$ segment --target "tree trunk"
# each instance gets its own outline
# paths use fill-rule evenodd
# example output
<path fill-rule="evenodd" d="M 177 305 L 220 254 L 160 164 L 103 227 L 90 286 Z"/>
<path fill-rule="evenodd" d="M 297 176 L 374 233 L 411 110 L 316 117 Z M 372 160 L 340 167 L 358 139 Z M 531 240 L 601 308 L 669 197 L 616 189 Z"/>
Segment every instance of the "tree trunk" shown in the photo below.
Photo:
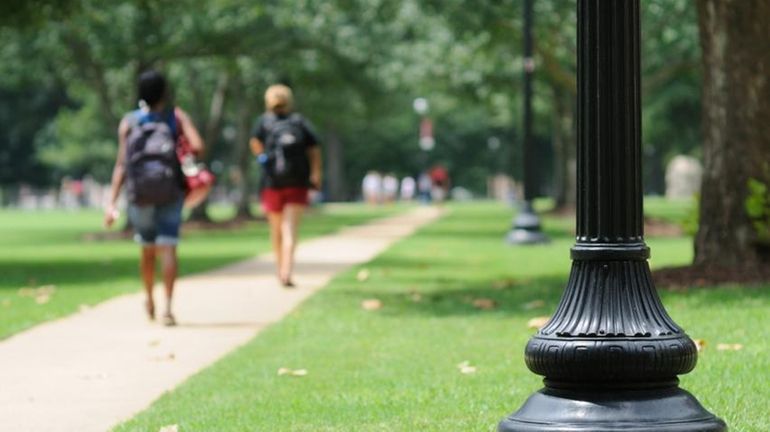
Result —
<path fill-rule="evenodd" d="M 695 264 L 709 266 L 756 266 L 762 260 L 758 252 L 756 234 L 744 209 L 748 178 L 760 178 L 770 150 L 770 136 L 767 123 L 770 118 L 770 32 L 766 29 L 770 19 L 770 2 L 763 0 L 698 0 L 697 5 L 704 72 L 703 81 L 703 138 L 704 174 L 701 187 L 700 224 L 695 241 Z"/>
<path fill-rule="evenodd" d="M 250 193 L 252 189 L 249 174 L 250 169 L 254 161 L 248 142 L 250 138 L 250 121 L 253 116 L 251 106 L 253 106 L 251 95 L 247 94 L 242 75 L 240 73 L 235 83 L 237 86 L 234 93 L 240 95 L 239 103 L 237 108 L 236 125 L 236 133 L 235 144 L 238 157 L 237 167 L 240 180 L 241 195 L 236 207 L 236 219 L 252 219 L 255 217 L 251 211 Z"/>
<path fill-rule="evenodd" d="M 562 210 L 575 207 L 576 199 L 576 162 L 574 134 L 574 100 L 571 94 L 556 86 L 552 86 L 554 106 L 552 138 L 553 142 L 555 167 L 554 172 L 555 194 L 554 194 L 556 210 Z"/>
<path fill-rule="evenodd" d="M 343 201 L 347 199 L 348 195 L 345 181 L 344 160 L 344 146 L 334 127 L 329 127 L 330 132 L 327 135 L 327 140 L 325 147 L 324 157 L 326 170 L 328 199 L 330 201 Z"/>
<path fill-rule="evenodd" d="M 203 138 L 206 145 L 206 154 L 212 155 L 212 147 L 215 145 L 220 133 L 229 82 L 230 80 L 228 71 L 223 71 L 220 76 L 212 98 L 208 117 L 203 134 Z M 208 222 L 212 220 L 207 212 L 209 200 L 208 198 L 200 204 L 192 209 L 190 215 L 189 220 Z"/>

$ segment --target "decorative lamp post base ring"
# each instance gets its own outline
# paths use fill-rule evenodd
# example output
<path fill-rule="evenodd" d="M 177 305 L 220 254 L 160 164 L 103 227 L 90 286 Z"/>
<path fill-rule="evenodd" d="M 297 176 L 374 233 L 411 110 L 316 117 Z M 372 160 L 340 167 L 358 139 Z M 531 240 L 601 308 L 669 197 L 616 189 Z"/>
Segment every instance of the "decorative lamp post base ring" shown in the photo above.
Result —
<path fill-rule="evenodd" d="M 502 421 L 498 427 L 498 432 L 726 432 L 727 428 L 724 422 L 704 409 L 700 404 L 689 392 L 677 387 L 665 389 L 629 391 L 598 391 L 553 389 L 547 387 L 533 394 L 518 411 Z"/>

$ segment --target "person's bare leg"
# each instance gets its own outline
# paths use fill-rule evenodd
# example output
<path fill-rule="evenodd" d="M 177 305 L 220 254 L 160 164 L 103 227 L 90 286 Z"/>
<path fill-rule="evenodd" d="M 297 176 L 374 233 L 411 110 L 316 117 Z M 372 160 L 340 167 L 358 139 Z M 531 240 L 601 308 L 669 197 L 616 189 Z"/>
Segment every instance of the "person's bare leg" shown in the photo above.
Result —
<path fill-rule="evenodd" d="M 145 245 L 147 246 L 142 246 L 140 264 L 140 271 L 146 295 L 145 308 L 149 318 L 154 319 L 155 308 L 154 305 L 153 290 L 155 279 L 155 269 L 156 249 L 154 245 Z"/>
<path fill-rule="evenodd" d="M 280 268 L 281 281 L 287 286 L 291 286 L 291 277 L 293 269 L 294 259 L 294 253 L 296 248 L 298 228 L 305 206 L 296 204 L 287 204 L 284 210 L 284 216 L 281 228 L 283 244 L 282 253 L 283 253 L 282 264 Z"/>
<path fill-rule="evenodd" d="M 162 257 L 163 273 L 163 278 L 166 301 L 166 307 L 164 315 L 164 324 L 169 325 L 176 325 L 172 310 L 172 303 L 174 286 L 178 271 L 178 262 L 176 250 L 176 246 L 170 245 L 166 245 L 164 246 L 159 246 L 158 249 Z"/>
<path fill-rule="evenodd" d="M 282 250 L 283 243 L 282 232 L 281 228 L 283 219 L 283 214 L 279 212 L 268 212 L 267 215 L 270 228 L 270 233 L 273 251 L 275 255 L 275 264 L 276 274 L 280 280 L 282 277 L 281 273 L 283 254 Z"/>

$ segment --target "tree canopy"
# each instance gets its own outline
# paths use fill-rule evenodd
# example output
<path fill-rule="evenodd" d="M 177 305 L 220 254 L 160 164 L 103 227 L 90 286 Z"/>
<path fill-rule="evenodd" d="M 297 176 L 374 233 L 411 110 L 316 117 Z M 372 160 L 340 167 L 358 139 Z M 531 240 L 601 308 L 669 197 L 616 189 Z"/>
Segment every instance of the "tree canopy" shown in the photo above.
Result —
<path fill-rule="evenodd" d="M 0 35 L 0 114 L 5 126 L 0 137 L 0 183 L 54 184 L 60 177 L 89 175 L 107 181 L 115 149 L 115 130 L 119 118 L 136 104 L 134 80 L 143 69 L 156 68 L 167 73 L 174 87 L 175 102 L 191 113 L 211 148 L 209 159 L 224 181 L 248 177 L 245 147 L 251 123 L 262 110 L 262 93 L 271 82 L 286 82 L 294 88 L 300 109 L 316 124 L 327 150 L 327 186 L 333 199 L 354 198 L 361 177 L 370 168 L 408 176 L 438 162 L 448 167 L 455 184 L 483 193 L 487 175 L 498 171 L 521 177 L 519 130 L 521 98 L 521 6 L 519 1 L 317 0 L 287 0 L 279 2 L 160 0 L 37 0 L 6 2 Z M 651 174 L 660 174 L 666 160 L 678 152 L 698 153 L 700 83 L 697 23 L 693 4 L 685 0 L 644 2 L 644 61 L 645 153 Z M 573 1 L 537 1 L 535 12 L 536 78 L 535 93 L 535 128 L 540 190 L 567 199 L 574 126 L 575 78 L 575 5 Z M 419 117 L 410 107 L 415 97 L 428 98 L 438 146 L 431 152 L 422 152 L 417 145 Z M 647 190 L 662 193 L 659 175 L 648 176 Z M 498 149 L 487 146 L 490 139 L 503 143 Z"/>

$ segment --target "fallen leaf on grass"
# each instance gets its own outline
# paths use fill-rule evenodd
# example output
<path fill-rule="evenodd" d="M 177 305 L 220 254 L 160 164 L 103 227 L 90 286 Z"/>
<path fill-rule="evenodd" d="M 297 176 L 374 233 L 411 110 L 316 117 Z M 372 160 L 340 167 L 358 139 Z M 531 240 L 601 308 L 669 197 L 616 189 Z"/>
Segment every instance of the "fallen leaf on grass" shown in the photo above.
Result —
<path fill-rule="evenodd" d="M 529 328 L 538 329 L 543 327 L 550 319 L 550 317 L 546 316 L 539 316 L 541 317 L 537 317 L 530 319 L 527 323 L 527 327 Z"/>
<path fill-rule="evenodd" d="M 471 365 L 469 361 L 468 362 L 467 360 L 462 362 L 457 365 L 458 370 L 463 374 L 471 374 L 476 373 L 477 369 L 476 367 Z"/>
<path fill-rule="evenodd" d="M 377 299 L 367 299 L 362 301 L 361 306 L 364 310 L 371 311 L 377 310 L 381 309 L 383 305 L 381 300 Z"/>
<path fill-rule="evenodd" d="M 20 297 L 34 297 L 35 293 L 35 288 L 23 287 L 25 288 L 20 288 L 17 293 Z"/>
<path fill-rule="evenodd" d="M 524 304 L 523 307 L 526 310 L 530 310 L 538 308 L 545 306 L 545 302 L 542 300 L 534 300 Z"/>
<path fill-rule="evenodd" d="M 179 432 L 179 426 L 176 424 L 172 424 L 174 425 L 169 425 L 161 427 L 159 431 L 160 432 Z"/>
<path fill-rule="evenodd" d="M 422 294 L 418 292 L 414 291 L 413 291 L 409 293 L 409 298 L 414 302 L 418 302 L 422 301 Z"/>
<path fill-rule="evenodd" d="M 4 299 L 2 302 L 2 306 L 5 307 L 10 307 L 12 302 L 11 301 L 10 299 Z"/>
<path fill-rule="evenodd" d="M 37 304 L 41 304 L 40 305 L 48 303 L 56 290 L 56 285 L 45 285 L 36 288 L 26 287 L 22 288 L 18 290 L 18 295 L 22 297 L 26 297 L 33 298 Z"/>
<path fill-rule="evenodd" d="M 705 340 L 703 339 L 693 339 L 694 344 L 695 343 L 697 351 L 699 352 L 704 350 L 706 346 L 707 345 Z"/>
<path fill-rule="evenodd" d="M 79 305 L 79 311 L 82 313 L 87 311 L 91 309 L 91 306 L 86 304 L 83 304 Z"/>
<path fill-rule="evenodd" d="M 507 278 L 506 279 L 496 280 L 492 282 L 491 286 L 495 289 L 504 289 L 513 287 L 515 285 L 515 281 L 513 279 Z"/>
<path fill-rule="evenodd" d="M 475 308 L 483 310 L 489 310 L 494 309 L 497 305 L 495 301 L 491 299 L 487 298 L 478 298 L 474 299 L 472 303 Z"/>
<path fill-rule="evenodd" d="M 357 274 L 356 279 L 360 282 L 364 282 L 369 279 L 370 275 L 370 271 L 367 269 L 361 269 Z"/>
<path fill-rule="evenodd" d="M 288 376 L 301 377 L 306 376 L 309 372 L 305 369 L 298 369 L 294 370 L 289 368 L 282 367 L 278 369 L 277 373 L 279 376 L 288 375 Z"/>
<path fill-rule="evenodd" d="M 717 346 L 717 350 L 722 351 L 737 351 L 742 349 L 744 345 L 738 343 L 734 344 L 719 343 Z"/>

